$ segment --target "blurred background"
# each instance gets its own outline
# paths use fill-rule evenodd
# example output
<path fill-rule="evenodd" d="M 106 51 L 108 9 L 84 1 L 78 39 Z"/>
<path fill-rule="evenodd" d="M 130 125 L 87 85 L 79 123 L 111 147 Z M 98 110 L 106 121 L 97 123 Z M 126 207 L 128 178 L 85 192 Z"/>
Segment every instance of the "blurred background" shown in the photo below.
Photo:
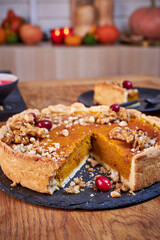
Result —
<path fill-rule="evenodd" d="M 0 70 L 10 70 L 20 78 L 20 81 L 41 80 L 53 80 L 104 77 L 114 75 L 135 74 L 151 74 L 160 77 L 160 0 L 85 0 L 4 0 L 0 0 Z M 39 24 L 39 28 L 35 26 Z"/>

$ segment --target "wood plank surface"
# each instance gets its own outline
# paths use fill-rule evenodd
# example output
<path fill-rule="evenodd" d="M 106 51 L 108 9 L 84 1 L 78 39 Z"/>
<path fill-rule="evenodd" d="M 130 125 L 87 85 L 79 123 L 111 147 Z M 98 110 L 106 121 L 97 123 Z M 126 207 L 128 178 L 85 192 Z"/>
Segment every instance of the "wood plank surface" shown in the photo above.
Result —
<path fill-rule="evenodd" d="M 47 239 L 66 240 L 87 240 L 85 239 L 94 240 L 160 240 L 160 196 L 140 204 L 129 207 L 126 207 L 118 209 L 98 211 L 62 210 L 39 206 L 22 201 L 11 196 L 0 190 L 0 240 L 43 240 Z M 61 103 L 64 104 L 70 104 L 76 101 L 79 94 L 88 90 L 92 90 L 95 83 L 101 79 L 84 80 L 53 81 L 21 82 L 18 84 L 21 92 L 28 107 L 44 108 L 48 105 Z M 123 78 L 132 80 L 135 86 L 152 87 L 160 89 L 160 78 L 145 75 L 141 76 L 135 75 L 137 76 L 123 76 Z M 112 77 L 110 78 L 104 78 L 108 80 L 119 79 L 119 77 Z"/>

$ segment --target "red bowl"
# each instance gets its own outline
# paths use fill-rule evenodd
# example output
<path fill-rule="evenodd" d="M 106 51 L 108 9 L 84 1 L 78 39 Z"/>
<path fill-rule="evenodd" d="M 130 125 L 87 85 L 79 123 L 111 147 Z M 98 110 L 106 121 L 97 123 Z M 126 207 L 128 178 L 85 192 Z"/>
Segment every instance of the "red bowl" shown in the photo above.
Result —
<path fill-rule="evenodd" d="M 2 102 L 11 92 L 16 86 L 18 82 L 19 79 L 17 78 L 18 77 L 12 74 L 0 73 L 0 102 Z"/>

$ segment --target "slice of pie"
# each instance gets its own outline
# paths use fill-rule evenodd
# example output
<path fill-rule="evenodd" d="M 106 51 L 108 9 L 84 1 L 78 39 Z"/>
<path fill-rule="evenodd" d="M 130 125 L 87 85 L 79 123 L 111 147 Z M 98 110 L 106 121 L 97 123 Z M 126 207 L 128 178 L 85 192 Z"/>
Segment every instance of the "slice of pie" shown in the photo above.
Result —
<path fill-rule="evenodd" d="M 86 161 L 89 153 L 92 153 L 96 159 L 102 165 L 119 173 L 122 182 L 134 191 L 150 186 L 156 182 L 160 181 L 160 119 L 156 117 L 147 116 L 135 110 L 127 110 L 122 107 L 115 111 L 107 106 L 97 106 L 86 108 L 83 104 L 75 103 L 70 106 L 59 105 L 51 106 L 40 111 L 36 109 L 29 109 L 8 119 L 5 126 L 0 129 L 0 165 L 6 176 L 15 183 L 19 183 L 23 186 L 39 192 L 52 194 L 56 190 L 63 187 L 70 180 Z"/>
<path fill-rule="evenodd" d="M 95 84 L 94 89 L 94 103 L 96 104 L 105 105 L 120 104 L 127 103 L 125 102 L 136 100 L 138 99 L 138 90 L 132 88 L 132 84 L 130 81 L 126 80 L 125 81 L 121 80 L 122 81 L 116 81 L 112 82 L 102 81 Z"/>

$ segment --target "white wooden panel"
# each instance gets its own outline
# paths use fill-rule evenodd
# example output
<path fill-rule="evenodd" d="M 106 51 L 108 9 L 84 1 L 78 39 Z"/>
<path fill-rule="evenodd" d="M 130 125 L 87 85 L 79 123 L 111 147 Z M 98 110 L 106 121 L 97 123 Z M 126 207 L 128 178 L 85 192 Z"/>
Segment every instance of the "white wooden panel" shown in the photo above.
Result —
<path fill-rule="evenodd" d="M 66 4 L 70 4 L 70 0 L 37 0 L 38 3 L 44 3 L 42 4 L 46 3 L 45 4 L 51 3 L 54 4 L 58 3 L 61 4 L 65 3 Z"/>
<path fill-rule="evenodd" d="M 114 7 L 115 5 L 114 11 L 114 15 L 115 17 L 119 17 L 130 16 L 134 10 L 135 10 L 141 7 L 149 7 L 150 5 L 150 1 L 144 0 L 146 1 L 128 1 L 120 0 L 122 1 L 118 0 L 120 1 L 115 1 Z M 157 1 L 157 6 L 160 6 L 160 1 Z"/>
<path fill-rule="evenodd" d="M 123 32 L 128 29 L 128 19 L 124 18 L 115 18 L 115 24 L 118 28 L 120 30 Z"/>
<path fill-rule="evenodd" d="M 39 4 L 38 5 L 38 16 L 42 18 L 42 17 L 46 18 L 44 17 L 59 17 L 57 18 L 69 17 L 70 15 L 70 7 L 68 3 L 61 4 L 55 3 L 57 4 L 53 3 L 51 4 L 41 3 Z"/>
<path fill-rule="evenodd" d="M 23 3 L 19 3 L 15 4 L 12 0 L 12 3 L 2 4 L 0 2 L 0 21 L 5 18 L 7 13 L 9 9 L 13 9 L 17 15 L 24 17 L 27 21 L 28 19 L 28 7 L 27 2 L 23 1 L 21 2 Z"/>
<path fill-rule="evenodd" d="M 50 30 L 58 27 L 59 28 L 66 26 L 70 26 L 70 19 L 66 19 L 68 18 L 64 19 L 39 19 L 39 24 L 45 32 L 49 32 Z"/>
<path fill-rule="evenodd" d="M 0 4 L 6 4 L 10 3 L 13 4 L 14 2 L 14 4 L 18 3 L 23 4 L 24 3 L 28 3 L 28 0 L 0 0 Z"/>

